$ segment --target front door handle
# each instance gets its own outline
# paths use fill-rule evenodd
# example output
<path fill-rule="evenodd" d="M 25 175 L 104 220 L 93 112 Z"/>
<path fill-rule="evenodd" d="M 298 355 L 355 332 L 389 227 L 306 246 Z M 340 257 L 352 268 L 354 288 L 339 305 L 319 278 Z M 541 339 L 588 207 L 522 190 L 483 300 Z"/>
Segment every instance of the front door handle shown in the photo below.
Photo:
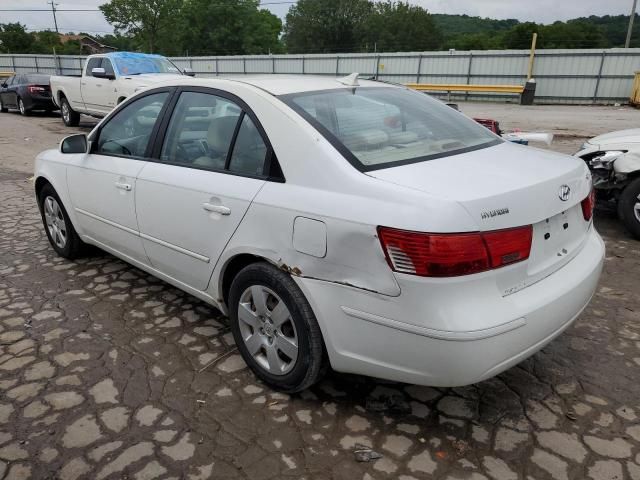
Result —
<path fill-rule="evenodd" d="M 131 184 L 119 182 L 116 182 L 115 184 L 116 188 L 121 189 L 127 191 L 131 191 L 132 189 L 132 188 Z"/>
<path fill-rule="evenodd" d="M 207 202 L 202 205 L 204 210 L 221 214 L 222 215 L 230 215 L 231 211 L 228 207 L 221 205 L 215 205 Z"/>

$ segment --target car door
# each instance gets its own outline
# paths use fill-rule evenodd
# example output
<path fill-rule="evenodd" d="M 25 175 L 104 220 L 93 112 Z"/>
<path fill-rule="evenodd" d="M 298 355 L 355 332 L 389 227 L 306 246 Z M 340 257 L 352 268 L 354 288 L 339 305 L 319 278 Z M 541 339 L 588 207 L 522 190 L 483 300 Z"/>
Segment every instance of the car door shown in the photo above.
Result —
<path fill-rule="evenodd" d="M 5 84 L 0 91 L 0 97 L 4 106 L 5 107 L 9 107 L 14 108 L 13 98 L 10 92 L 11 87 L 15 79 L 15 75 L 6 79 Z"/>
<path fill-rule="evenodd" d="M 108 106 L 109 93 L 111 80 L 104 78 L 94 77 L 92 73 L 93 68 L 104 68 L 104 60 L 109 60 L 102 57 L 93 57 L 88 61 L 85 75 L 81 80 L 81 88 L 82 96 L 86 109 L 93 113 L 106 114 L 113 108 Z"/>
<path fill-rule="evenodd" d="M 90 138 L 91 152 L 79 158 L 67 171 L 67 182 L 72 204 L 82 232 L 97 242 L 135 260 L 147 264 L 147 259 L 139 234 L 135 208 L 136 177 L 145 164 L 150 154 L 152 134 L 173 90 L 162 89 L 149 92 L 125 105 L 106 121 Z"/>
<path fill-rule="evenodd" d="M 12 108 L 18 108 L 18 88 L 23 82 L 23 75 L 18 75 L 13 76 L 11 84 L 9 84 L 6 93 L 6 105 Z"/>
<path fill-rule="evenodd" d="M 266 137 L 256 118 L 239 99 L 223 92 L 210 89 L 183 89 L 177 99 L 172 115 L 164 122 L 164 141 L 157 146 L 157 162 L 148 162 L 137 177 L 136 207 L 142 240 L 152 266 L 180 282 L 198 290 L 205 290 L 217 260 L 242 219 L 254 198 L 264 184 L 274 155 Z"/>

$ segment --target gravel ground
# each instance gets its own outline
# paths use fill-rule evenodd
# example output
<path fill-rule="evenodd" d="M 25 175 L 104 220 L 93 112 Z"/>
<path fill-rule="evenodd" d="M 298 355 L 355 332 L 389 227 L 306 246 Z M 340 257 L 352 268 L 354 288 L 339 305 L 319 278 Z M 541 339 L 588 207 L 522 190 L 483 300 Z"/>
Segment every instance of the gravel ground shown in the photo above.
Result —
<path fill-rule="evenodd" d="M 10 113 L 0 117 L 0 221 L 3 226 L 0 241 L 0 479 L 207 479 L 212 478 L 283 479 L 549 479 L 640 480 L 640 287 L 640 242 L 630 239 L 609 209 L 598 210 L 595 221 L 607 244 L 607 258 L 601 284 L 591 304 L 571 328 L 541 352 L 498 377 L 470 387 L 451 389 L 418 387 L 332 373 L 322 383 L 301 395 L 280 395 L 259 384 L 236 353 L 225 319 L 215 309 L 100 251 L 73 263 L 57 257 L 47 244 L 28 179 L 36 152 L 56 145 L 64 134 L 72 133 L 55 117 L 22 118 Z M 504 128 L 515 128 L 520 106 L 464 104 L 462 110 L 478 117 L 482 110 L 501 120 Z M 567 131 L 591 135 L 619 128 L 619 124 L 599 129 L 585 121 L 582 112 L 603 112 L 589 107 L 559 107 L 578 123 Z M 575 150 L 582 140 L 577 135 L 552 146 L 562 151 Z M 359 463 L 354 453 L 367 447 L 383 457 Z M 535 130 L 545 127 L 532 117 L 519 128 Z M 626 109 L 623 113 L 636 121 L 640 113 Z M 553 113 L 555 107 L 536 107 Z"/>

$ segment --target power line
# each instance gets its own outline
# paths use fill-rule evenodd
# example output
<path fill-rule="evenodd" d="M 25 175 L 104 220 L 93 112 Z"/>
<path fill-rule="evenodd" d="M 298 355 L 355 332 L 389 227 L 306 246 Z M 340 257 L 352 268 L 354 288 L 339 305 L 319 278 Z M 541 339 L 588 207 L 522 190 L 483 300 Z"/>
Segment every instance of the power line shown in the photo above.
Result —
<path fill-rule="evenodd" d="M 29 9 L 0 9 L 0 12 L 48 12 L 50 9 L 44 9 L 33 8 Z M 101 10 L 96 8 L 92 9 L 64 9 L 56 8 L 55 11 L 60 12 L 101 12 Z M 258 6 L 269 5 L 296 4 L 297 0 L 290 0 L 286 1 L 277 1 L 261 2 Z M 213 2 L 209 4 L 216 5 L 222 5 L 229 4 L 221 1 Z"/>

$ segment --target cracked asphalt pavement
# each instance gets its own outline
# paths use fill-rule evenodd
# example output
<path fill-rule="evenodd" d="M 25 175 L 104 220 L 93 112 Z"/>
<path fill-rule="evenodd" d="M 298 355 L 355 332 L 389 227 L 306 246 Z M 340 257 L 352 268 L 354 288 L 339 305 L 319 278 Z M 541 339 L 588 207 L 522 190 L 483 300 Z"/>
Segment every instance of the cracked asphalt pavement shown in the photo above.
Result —
<path fill-rule="evenodd" d="M 68 133 L 54 117 L 25 118 L 0 114 L 0 446 L 0 479 L 207 479 L 211 478 L 282 479 L 542 479 L 640 480 L 640 243 L 630 238 L 609 209 L 598 210 L 595 222 L 608 246 L 602 282 L 590 305 L 568 331 L 535 356 L 495 378 L 466 388 L 442 389 L 405 385 L 333 373 L 311 390 L 290 397 L 261 386 L 236 353 L 226 319 L 213 308 L 147 274 L 97 250 L 87 257 L 73 262 L 57 257 L 46 240 L 29 179 L 33 155 Z"/>

